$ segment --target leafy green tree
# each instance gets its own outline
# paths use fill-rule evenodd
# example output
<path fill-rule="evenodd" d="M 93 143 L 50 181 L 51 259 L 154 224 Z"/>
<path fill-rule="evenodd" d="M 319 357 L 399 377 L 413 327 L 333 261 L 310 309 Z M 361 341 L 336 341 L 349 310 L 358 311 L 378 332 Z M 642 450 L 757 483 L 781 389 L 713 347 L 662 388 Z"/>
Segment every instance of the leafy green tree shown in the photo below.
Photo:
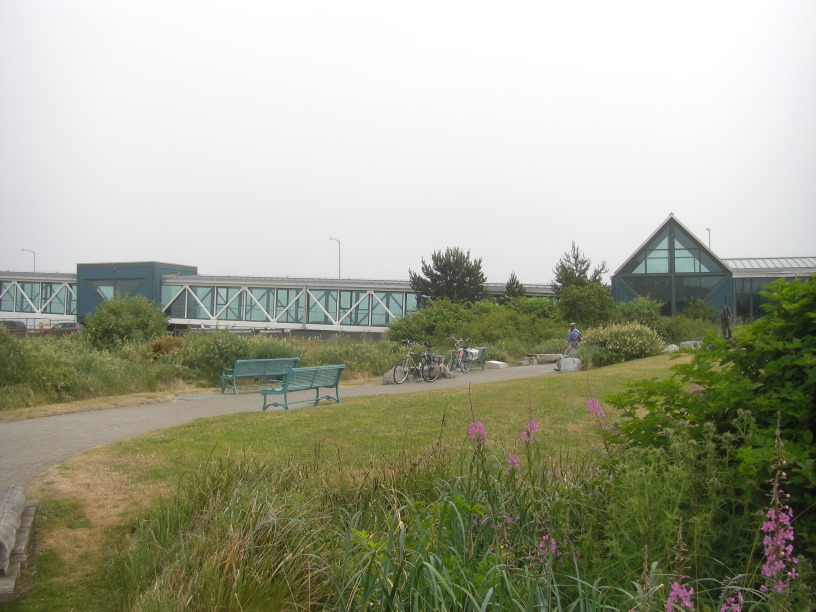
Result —
<path fill-rule="evenodd" d="M 559 301 L 559 308 L 563 319 L 578 322 L 582 325 L 597 325 L 608 321 L 612 318 L 614 311 L 614 300 L 608 293 L 604 285 L 593 283 L 585 285 L 568 285 L 562 290 Z"/>
<path fill-rule="evenodd" d="M 421 275 L 409 269 L 409 279 L 412 289 L 417 295 L 421 303 L 442 299 L 461 304 L 476 302 L 486 297 L 484 285 L 486 278 L 482 271 L 481 259 L 470 260 L 470 251 L 465 252 L 457 247 L 449 248 L 444 252 L 436 251 L 432 254 L 430 265 L 422 258 Z"/>
<path fill-rule="evenodd" d="M 462 327 L 474 317 L 473 312 L 467 309 L 461 304 L 443 298 L 433 302 L 426 308 L 390 323 L 386 335 L 389 340 L 400 342 L 404 339 L 409 339 L 414 341 L 435 343 L 440 346 L 446 344 L 449 336 L 459 334 Z"/>
<path fill-rule="evenodd" d="M 696 298 L 687 298 L 681 310 L 680 315 L 690 319 L 697 319 L 712 322 L 719 322 L 719 314 L 716 308 L 705 303 L 702 299 Z"/>
<path fill-rule="evenodd" d="M 527 295 L 524 287 L 517 277 L 514 271 L 512 271 L 505 287 L 505 301 L 510 301 L 516 298 L 523 298 Z"/>
<path fill-rule="evenodd" d="M 615 310 L 620 320 L 626 322 L 644 325 L 659 333 L 664 339 L 666 336 L 666 318 L 662 316 L 661 312 L 663 307 L 663 303 L 646 297 L 639 296 L 633 300 L 626 302 L 618 302 L 615 306 Z"/>
<path fill-rule="evenodd" d="M 167 335 L 167 317 L 156 304 L 141 296 L 116 295 L 111 299 L 100 304 L 93 313 L 86 318 L 85 323 L 86 327 L 83 331 L 97 347 L 104 349 L 112 349 L 130 342 L 142 342 L 151 340 Z"/>
<path fill-rule="evenodd" d="M 690 363 L 675 365 L 671 378 L 636 382 L 629 390 L 610 399 L 612 404 L 623 411 L 624 417 L 617 440 L 633 446 L 662 447 L 669 443 L 668 431 L 684 424 L 700 442 L 710 435 L 710 428 L 719 436 L 721 452 L 735 458 L 737 468 L 731 477 L 738 493 L 759 509 L 768 501 L 762 486 L 771 476 L 775 456 L 776 430 L 778 421 L 787 462 L 785 469 L 789 479 L 785 487 L 796 516 L 797 535 L 801 535 L 801 549 L 812 555 L 816 549 L 816 374 L 816 280 L 816 274 L 808 280 L 774 281 L 760 293 L 769 300 L 761 306 L 767 313 L 754 323 L 740 328 L 731 344 L 711 333 L 705 341 L 706 348 L 696 351 Z"/>
<path fill-rule="evenodd" d="M 570 252 L 565 252 L 553 270 L 553 290 L 559 298 L 566 287 L 582 287 L 592 284 L 603 286 L 603 276 L 608 270 L 606 262 L 604 261 L 590 271 L 592 264 L 591 260 L 585 256 L 573 240 Z"/>

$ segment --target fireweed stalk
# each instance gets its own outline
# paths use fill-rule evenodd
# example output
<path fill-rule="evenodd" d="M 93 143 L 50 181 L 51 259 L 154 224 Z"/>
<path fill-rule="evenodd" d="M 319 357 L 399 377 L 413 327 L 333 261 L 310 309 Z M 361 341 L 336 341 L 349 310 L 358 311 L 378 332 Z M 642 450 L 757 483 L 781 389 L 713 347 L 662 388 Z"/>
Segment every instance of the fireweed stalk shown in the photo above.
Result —
<path fill-rule="evenodd" d="M 799 558 L 793 556 L 793 544 L 795 537 L 792 525 L 793 513 L 786 501 L 791 497 L 783 491 L 781 486 L 787 476 L 783 469 L 786 461 L 782 454 L 782 446 L 780 426 L 781 415 L 778 414 L 776 430 L 776 457 L 772 467 L 774 474 L 772 481 L 771 502 L 766 511 L 766 521 L 762 524 L 761 531 L 765 534 L 763 540 L 765 562 L 760 572 L 767 580 L 773 590 L 780 594 L 787 592 L 791 583 L 797 576 L 796 566 Z M 769 592 L 769 584 L 764 584 L 759 589 L 764 593 Z"/>
<path fill-rule="evenodd" d="M 683 518 L 680 517 L 678 529 L 678 538 L 675 547 L 674 571 L 675 575 L 675 581 L 671 583 L 666 605 L 665 612 L 670 612 L 677 609 L 692 611 L 694 610 L 694 604 L 692 598 L 694 594 L 694 588 L 683 582 L 689 578 L 686 574 L 688 570 L 687 563 L 688 562 L 687 551 L 683 537 Z"/>

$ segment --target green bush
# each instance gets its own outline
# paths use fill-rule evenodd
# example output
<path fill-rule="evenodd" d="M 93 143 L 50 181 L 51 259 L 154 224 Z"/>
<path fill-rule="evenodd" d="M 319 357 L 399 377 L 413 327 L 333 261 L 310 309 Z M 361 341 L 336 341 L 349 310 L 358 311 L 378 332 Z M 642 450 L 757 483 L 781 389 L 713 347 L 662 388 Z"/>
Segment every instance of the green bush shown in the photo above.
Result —
<path fill-rule="evenodd" d="M 702 340 L 707 336 L 709 332 L 715 331 L 714 325 L 707 320 L 703 319 L 693 319 L 680 315 L 672 317 L 664 317 L 664 330 L 661 335 L 667 343 L 679 344 L 680 342 L 694 340 Z"/>
<path fill-rule="evenodd" d="M 183 356 L 183 364 L 190 369 L 195 378 L 214 384 L 218 382 L 224 368 L 231 368 L 236 360 L 252 358 L 248 345 L 246 337 L 237 335 L 225 330 L 217 330 L 212 332 L 202 333 L 192 333 L 185 336 L 185 348 Z"/>
<path fill-rule="evenodd" d="M 167 335 L 167 317 L 156 304 L 141 296 L 116 295 L 111 299 L 100 304 L 93 313 L 86 318 L 85 323 L 86 327 L 82 333 L 87 335 L 96 346 L 103 349 L 113 349 L 129 342 L 144 342 Z"/>
<path fill-rule="evenodd" d="M 621 322 L 638 323 L 647 326 L 659 332 L 663 325 L 661 311 L 665 303 L 643 297 L 638 297 L 633 300 L 626 302 L 618 302 L 615 306 L 617 317 Z"/>
<path fill-rule="evenodd" d="M 706 348 L 695 352 L 691 362 L 674 366 L 672 377 L 664 381 L 642 381 L 634 384 L 631 389 L 612 398 L 612 403 L 623 411 L 626 419 L 621 426 L 621 439 L 630 445 L 663 447 L 667 444 L 666 431 L 682 423 L 688 423 L 697 439 L 701 439 L 707 427 L 714 427 L 717 435 L 733 437 L 736 441 L 735 455 L 740 466 L 733 484 L 736 490 L 751 497 L 755 508 L 761 508 L 768 500 L 758 487 L 771 478 L 771 465 L 775 462 L 777 421 L 784 444 L 788 481 L 785 487 L 795 514 L 797 534 L 801 535 L 799 546 L 811 554 L 816 552 L 816 455 L 816 322 L 816 279 L 815 275 L 808 280 L 776 281 L 761 292 L 768 300 L 762 307 L 767 313 L 753 324 L 742 327 L 731 344 L 711 333 L 706 339 Z"/>
<path fill-rule="evenodd" d="M 605 286 L 595 283 L 591 283 L 584 286 L 567 285 L 561 291 L 559 303 L 562 320 L 576 321 L 589 326 L 603 324 L 611 320 L 614 316 L 614 299 L 608 294 Z"/>
<path fill-rule="evenodd" d="M 626 324 L 616 324 L 591 330 L 585 334 L 585 342 L 593 347 L 592 360 L 592 366 L 603 366 L 626 361 L 660 354 L 664 349 L 664 343 L 658 334 L 652 329 L 644 325 L 636 323 L 628 323 Z"/>
<path fill-rule="evenodd" d="M 20 344 L 13 339 L 5 327 L 0 326 L 0 386 L 10 385 L 18 381 L 22 373 L 19 367 Z"/>
<path fill-rule="evenodd" d="M 710 323 L 717 323 L 719 320 L 719 314 L 716 308 L 707 304 L 702 300 L 698 298 L 691 298 L 686 300 L 681 310 L 680 315 L 691 319 L 699 319 L 707 321 Z"/>
<path fill-rule="evenodd" d="M 443 299 L 435 301 L 428 307 L 390 323 L 387 333 L 387 339 L 397 342 L 408 339 L 420 342 L 429 342 L 435 345 L 446 345 L 450 336 L 455 335 L 461 330 L 464 325 L 472 320 L 474 316 L 473 311 L 467 309 L 461 304 L 456 303 Z M 478 303 L 477 308 L 482 310 L 494 306 L 484 301 Z"/>
<path fill-rule="evenodd" d="M 17 377 L 13 383 L 0 387 L 0 405 L 9 408 L 78 400 L 96 397 L 155 390 L 165 383 L 182 375 L 182 369 L 179 365 L 165 362 L 158 368 L 150 363 L 152 359 L 147 357 L 142 345 L 130 344 L 116 350 L 100 351 L 80 333 L 62 337 L 50 336 L 30 338 L 19 344 L 19 350 L 15 357 L 15 368 L 26 375 Z"/>

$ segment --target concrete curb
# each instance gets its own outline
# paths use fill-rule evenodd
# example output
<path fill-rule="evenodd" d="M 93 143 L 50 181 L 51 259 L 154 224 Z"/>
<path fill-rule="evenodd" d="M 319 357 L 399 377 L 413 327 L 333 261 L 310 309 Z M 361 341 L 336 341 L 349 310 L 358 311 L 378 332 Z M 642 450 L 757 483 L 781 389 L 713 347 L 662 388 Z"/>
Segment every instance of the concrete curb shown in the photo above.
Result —
<path fill-rule="evenodd" d="M 35 511 L 38 505 L 38 501 L 25 501 L 25 490 L 17 484 L 7 488 L 0 500 L 0 603 L 11 602 L 14 598 L 14 593 L 16 582 L 21 570 L 25 568 L 28 558 L 28 546 L 30 531 Z"/>

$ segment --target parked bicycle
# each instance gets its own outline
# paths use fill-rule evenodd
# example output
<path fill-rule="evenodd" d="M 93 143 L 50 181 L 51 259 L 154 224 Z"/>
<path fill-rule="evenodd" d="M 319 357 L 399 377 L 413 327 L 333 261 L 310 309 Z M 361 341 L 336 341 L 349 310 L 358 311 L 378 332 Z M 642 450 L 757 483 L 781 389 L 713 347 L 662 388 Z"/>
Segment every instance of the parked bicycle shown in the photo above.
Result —
<path fill-rule="evenodd" d="M 457 339 L 452 336 L 451 338 L 454 342 L 454 347 L 451 351 L 448 365 L 448 369 L 451 371 L 458 369 L 465 373 L 469 372 L 472 366 L 472 354 L 465 339 Z"/>
<path fill-rule="evenodd" d="M 420 346 L 421 343 L 411 341 L 407 339 L 403 340 L 407 346 L 407 354 L 394 367 L 393 372 L 393 376 L 395 384 L 400 384 L 406 381 L 409 374 L 415 374 L 418 372 L 424 381 L 431 382 L 437 380 L 441 372 L 441 365 L 435 355 L 431 353 L 430 349 L 432 348 L 430 344 L 424 343 L 425 351 L 420 353 L 412 350 L 413 347 Z"/>

